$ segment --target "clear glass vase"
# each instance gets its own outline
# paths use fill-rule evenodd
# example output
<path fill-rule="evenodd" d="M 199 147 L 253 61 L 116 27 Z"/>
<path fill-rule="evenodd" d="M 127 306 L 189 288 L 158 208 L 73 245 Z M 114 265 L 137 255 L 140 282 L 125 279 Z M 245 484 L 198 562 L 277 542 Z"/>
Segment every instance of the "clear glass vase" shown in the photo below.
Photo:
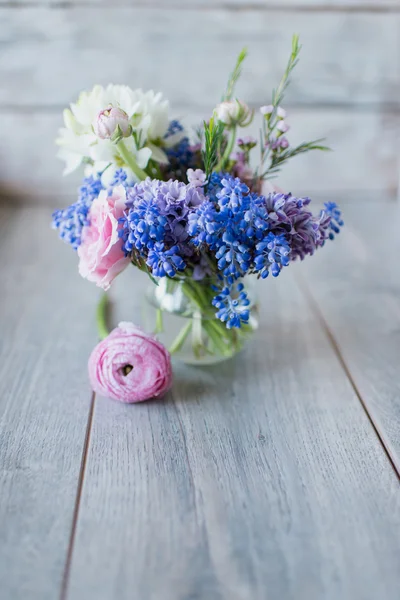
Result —
<path fill-rule="evenodd" d="M 215 315 L 217 309 L 212 304 L 212 300 L 216 293 L 212 287 L 216 282 L 211 279 L 205 279 L 199 282 L 188 278 L 176 279 L 163 278 L 158 281 L 158 285 L 153 284 L 149 287 L 145 296 L 144 317 L 146 330 L 154 332 L 162 343 L 169 349 L 172 354 L 187 364 L 198 365 L 209 365 L 224 361 L 232 357 L 240 351 L 258 327 L 257 305 L 254 294 L 254 286 L 249 285 L 248 280 L 244 282 L 250 302 L 250 318 L 248 324 L 242 324 L 241 328 L 228 329 Z"/>

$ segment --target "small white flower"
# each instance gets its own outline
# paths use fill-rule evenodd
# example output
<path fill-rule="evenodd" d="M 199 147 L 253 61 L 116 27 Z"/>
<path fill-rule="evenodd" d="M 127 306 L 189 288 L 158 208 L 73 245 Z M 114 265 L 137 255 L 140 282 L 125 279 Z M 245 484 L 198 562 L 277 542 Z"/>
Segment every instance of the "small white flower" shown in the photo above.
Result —
<path fill-rule="evenodd" d="M 206 180 L 206 175 L 203 170 L 199 169 L 194 170 L 190 168 L 186 171 L 188 182 L 194 187 L 198 187 L 203 186 Z"/>
<path fill-rule="evenodd" d="M 276 126 L 277 130 L 281 132 L 282 133 L 284 133 L 288 131 L 290 127 L 289 126 L 284 120 L 282 120 L 278 122 Z"/>
<path fill-rule="evenodd" d="M 269 117 L 272 113 L 274 109 L 274 105 L 264 105 L 266 106 L 261 106 L 260 109 L 261 114 L 265 116 L 265 117 Z M 276 110 L 276 114 L 279 119 L 283 119 L 285 118 L 287 113 L 286 112 L 282 107 L 278 106 Z"/>
<path fill-rule="evenodd" d="M 278 117 L 278 118 L 283 119 L 287 116 L 287 114 L 286 110 L 279 106 L 278 105 L 276 113 Z"/>
<path fill-rule="evenodd" d="M 110 105 L 109 107 L 100 111 L 97 115 L 93 125 L 94 132 L 99 139 L 112 139 L 120 131 L 121 137 L 128 137 L 131 133 L 132 129 L 129 123 L 129 119 L 127 113 L 120 108 Z"/>
<path fill-rule="evenodd" d="M 242 127 L 247 126 L 252 121 L 252 111 L 244 102 L 237 100 L 233 100 L 231 101 L 225 101 L 218 104 L 214 112 L 218 120 L 230 127 L 238 125 Z"/>
<path fill-rule="evenodd" d="M 267 116 L 271 115 L 273 111 L 273 106 L 271 105 L 265 105 L 260 107 L 260 111 L 262 115 Z"/>

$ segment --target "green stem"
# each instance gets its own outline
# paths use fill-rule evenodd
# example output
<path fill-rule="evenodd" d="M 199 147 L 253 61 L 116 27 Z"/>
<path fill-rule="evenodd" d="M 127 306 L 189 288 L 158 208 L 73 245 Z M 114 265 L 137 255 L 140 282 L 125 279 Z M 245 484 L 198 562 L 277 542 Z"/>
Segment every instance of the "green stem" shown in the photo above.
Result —
<path fill-rule="evenodd" d="M 106 293 L 102 295 L 102 296 L 98 304 L 96 312 L 96 318 L 98 334 L 101 341 L 102 340 L 107 337 L 109 333 L 109 329 L 107 325 L 107 314 L 109 305 L 109 301 Z"/>
<path fill-rule="evenodd" d="M 156 313 L 156 324 L 155 333 L 161 333 L 163 330 L 163 311 L 159 308 Z"/>
<path fill-rule="evenodd" d="M 193 289 L 189 281 L 185 281 L 182 285 L 182 289 L 185 295 L 191 300 L 194 305 L 202 311 L 204 307 L 201 302 L 196 295 L 196 293 Z"/>
<path fill-rule="evenodd" d="M 196 357 L 201 357 L 201 352 L 204 347 L 202 336 L 202 317 L 200 311 L 196 311 L 192 318 L 192 344 L 193 352 Z"/>
<path fill-rule="evenodd" d="M 236 126 L 232 126 L 231 135 L 230 139 L 228 142 L 227 146 L 221 159 L 215 168 L 215 171 L 222 171 L 228 161 L 233 149 L 236 137 Z"/>
<path fill-rule="evenodd" d="M 137 164 L 136 160 L 127 148 L 123 140 L 122 140 L 116 144 L 116 145 L 121 156 L 124 161 L 140 180 L 143 180 L 147 178 L 147 173 L 140 168 Z"/>
<path fill-rule="evenodd" d="M 173 354 L 177 352 L 181 349 L 191 330 L 192 326 L 192 320 L 189 320 L 189 321 L 181 330 L 178 335 L 172 343 L 169 349 L 170 354 Z"/>
<path fill-rule="evenodd" d="M 222 337 L 221 338 L 220 332 L 215 330 L 215 327 L 213 327 L 213 321 L 203 321 L 203 327 L 209 337 L 212 341 L 215 347 L 221 355 L 225 356 L 231 353 L 231 349 L 230 345 L 226 343 Z"/>

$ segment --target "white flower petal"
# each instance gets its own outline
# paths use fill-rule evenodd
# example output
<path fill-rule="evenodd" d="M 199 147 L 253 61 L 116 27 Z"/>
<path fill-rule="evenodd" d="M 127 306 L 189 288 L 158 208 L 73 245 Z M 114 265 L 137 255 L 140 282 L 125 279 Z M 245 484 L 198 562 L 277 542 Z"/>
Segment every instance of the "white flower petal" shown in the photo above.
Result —
<path fill-rule="evenodd" d="M 151 155 L 152 159 L 159 163 L 164 164 L 168 164 L 168 158 L 165 152 L 159 147 L 151 143 L 148 143 L 148 147 L 151 151 Z"/>
<path fill-rule="evenodd" d="M 147 165 L 152 155 L 152 152 L 150 148 L 145 147 L 136 152 L 136 161 L 138 165 L 141 169 L 144 169 Z"/>

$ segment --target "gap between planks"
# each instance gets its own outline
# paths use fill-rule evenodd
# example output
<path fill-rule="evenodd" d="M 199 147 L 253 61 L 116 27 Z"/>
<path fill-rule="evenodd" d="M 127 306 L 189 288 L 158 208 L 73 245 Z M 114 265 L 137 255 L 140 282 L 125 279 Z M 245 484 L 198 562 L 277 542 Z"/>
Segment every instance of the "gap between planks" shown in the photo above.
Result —
<path fill-rule="evenodd" d="M 95 394 L 93 391 L 89 409 L 86 429 L 83 447 L 75 501 L 67 552 L 61 585 L 60 600 L 66 600 L 68 593 L 68 586 L 76 532 L 79 515 L 80 506 L 85 475 L 93 421 L 95 402 Z"/>
<path fill-rule="evenodd" d="M 385 436 L 383 432 L 379 427 L 373 415 L 370 411 L 367 404 L 363 398 L 360 391 L 340 349 L 340 346 L 319 307 L 318 303 L 311 292 L 303 277 L 297 273 L 295 277 L 297 284 L 309 305 L 326 336 L 342 368 L 372 427 L 398 479 L 400 480 L 400 466 L 395 455 L 391 452 L 390 447 L 385 441 Z"/>
<path fill-rule="evenodd" d="M 137 2 L 134 6 L 130 6 L 129 1 L 117 0 L 112 3 L 104 3 L 85 0 L 44 2 L 38 1 L 8 1 L 4 2 L 0 1 L 0 9 L 40 8 L 61 9 L 88 8 L 95 10 L 99 8 L 106 8 L 111 9 L 128 7 L 133 10 L 149 9 L 162 10 L 179 9 L 187 11 L 193 10 L 207 12 L 215 11 L 248 12 L 257 12 L 332 13 L 400 13 L 400 6 L 379 4 L 373 5 L 367 3 L 363 4 L 339 5 L 333 4 L 317 4 L 313 5 L 303 4 L 291 4 L 283 5 L 278 3 L 262 5 L 256 2 L 241 4 L 226 2 L 216 2 L 212 4 L 177 2 L 172 2 L 166 7 L 164 3 L 147 1 Z"/>

